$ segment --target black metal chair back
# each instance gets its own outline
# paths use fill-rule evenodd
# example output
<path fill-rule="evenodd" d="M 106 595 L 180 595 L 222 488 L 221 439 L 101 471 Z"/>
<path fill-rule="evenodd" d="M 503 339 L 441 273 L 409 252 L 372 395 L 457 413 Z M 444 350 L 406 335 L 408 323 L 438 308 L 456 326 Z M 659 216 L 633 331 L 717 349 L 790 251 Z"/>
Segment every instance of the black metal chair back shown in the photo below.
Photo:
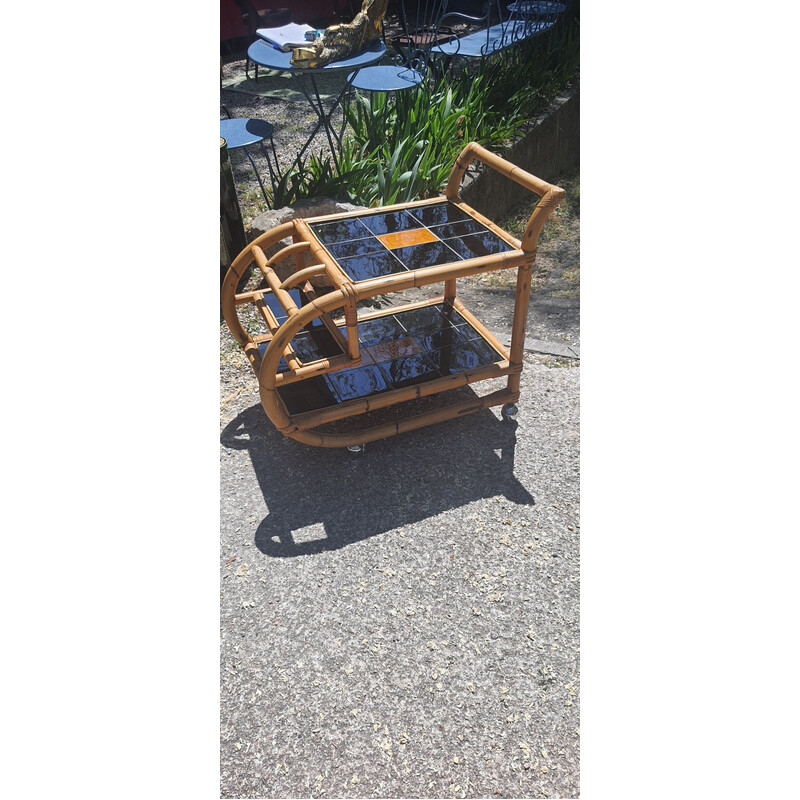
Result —
<path fill-rule="evenodd" d="M 402 33 L 390 38 L 390 43 L 407 65 L 425 75 L 431 63 L 430 53 L 434 45 L 444 43 L 454 38 L 449 31 L 440 28 L 441 19 L 447 12 L 448 0 L 401 0 L 399 11 Z"/>

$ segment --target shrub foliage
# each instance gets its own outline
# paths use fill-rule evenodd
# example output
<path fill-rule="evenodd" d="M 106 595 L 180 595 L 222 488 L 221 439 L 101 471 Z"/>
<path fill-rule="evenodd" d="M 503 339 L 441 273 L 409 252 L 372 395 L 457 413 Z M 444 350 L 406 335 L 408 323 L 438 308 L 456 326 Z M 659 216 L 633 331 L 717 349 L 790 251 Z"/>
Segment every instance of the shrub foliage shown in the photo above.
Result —
<path fill-rule="evenodd" d="M 523 130 L 533 116 L 578 74 L 579 48 L 577 19 L 572 24 L 479 61 L 477 70 L 464 66 L 436 77 L 434 69 L 420 88 L 391 95 L 387 93 L 356 94 L 345 109 L 347 127 L 339 159 L 339 175 L 329 157 L 321 153 L 313 155 L 285 175 L 275 190 L 275 207 L 282 207 L 305 197 L 327 196 L 371 207 L 406 202 L 435 195 L 443 190 L 454 160 L 466 142 L 476 141 L 491 149 L 499 149 Z"/>

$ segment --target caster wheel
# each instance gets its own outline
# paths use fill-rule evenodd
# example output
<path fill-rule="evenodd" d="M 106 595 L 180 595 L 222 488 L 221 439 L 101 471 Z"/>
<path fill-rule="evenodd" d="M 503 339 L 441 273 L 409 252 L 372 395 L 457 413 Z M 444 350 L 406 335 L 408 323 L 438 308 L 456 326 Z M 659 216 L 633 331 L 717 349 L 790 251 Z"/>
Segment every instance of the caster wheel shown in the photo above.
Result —
<path fill-rule="evenodd" d="M 502 406 L 501 412 L 501 416 L 504 421 L 513 420 L 517 418 L 519 412 L 518 408 L 515 404 L 511 403 L 507 403 Z"/>
<path fill-rule="evenodd" d="M 365 448 L 365 444 L 356 444 L 358 445 L 347 446 L 347 450 L 353 453 L 360 453 L 364 452 Z"/>

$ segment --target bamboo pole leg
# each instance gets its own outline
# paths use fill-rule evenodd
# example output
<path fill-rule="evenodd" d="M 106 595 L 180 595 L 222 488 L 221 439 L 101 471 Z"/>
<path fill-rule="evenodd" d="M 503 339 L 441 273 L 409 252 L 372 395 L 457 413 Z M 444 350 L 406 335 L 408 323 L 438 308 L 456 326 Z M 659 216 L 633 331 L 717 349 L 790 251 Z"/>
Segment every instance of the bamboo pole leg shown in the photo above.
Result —
<path fill-rule="evenodd" d="M 444 302 L 451 306 L 453 305 L 456 297 L 456 278 L 445 280 L 444 293 Z"/>
<path fill-rule="evenodd" d="M 511 366 L 519 366 L 519 370 L 509 374 L 507 386 L 509 391 L 513 396 L 512 402 L 516 401 L 519 396 L 521 373 L 521 369 L 523 362 L 523 356 L 531 282 L 532 268 L 532 263 L 527 263 L 518 268 L 514 314 L 512 326 L 512 334 L 509 355 L 509 362 Z"/>

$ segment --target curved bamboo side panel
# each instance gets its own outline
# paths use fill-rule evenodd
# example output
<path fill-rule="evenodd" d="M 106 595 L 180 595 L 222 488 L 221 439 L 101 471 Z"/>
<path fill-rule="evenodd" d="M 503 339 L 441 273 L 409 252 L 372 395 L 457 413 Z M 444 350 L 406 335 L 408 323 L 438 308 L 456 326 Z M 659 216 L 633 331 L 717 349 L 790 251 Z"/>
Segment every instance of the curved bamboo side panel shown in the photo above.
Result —
<path fill-rule="evenodd" d="M 252 343 L 252 339 L 243 327 L 236 312 L 236 291 L 238 284 L 248 267 L 254 262 L 255 258 L 253 247 L 266 248 L 293 234 L 295 230 L 294 222 L 290 221 L 276 227 L 259 236 L 244 249 L 234 260 L 229 268 L 223 281 L 221 292 L 221 304 L 224 318 L 233 336 L 243 347 Z"/>
<path fill-rule="evenodd" d="M 269 344 L 261 362 L 258 372 L 259 393 L 264 410 L 277 429 L 286 435 L 292 437 L 297 428 L 285 410 L 277 395 L 276 384 L 278 380 L 277 366 L 285 348 L 300 330 L 323 313 L 343 306 L 352 298 L 344 290 L 338 289 L 305 305 L 294 315 L 289 317 L 279 329 Z M 330 369 L 332 359 L 323 359 L 320 366 L 311 374 L 321 374 Z"/>
<path fill-rule="evenodd" d="M 526 254 L 535 255 L 538 237 L 547 219 L 564 197 L 565 191 L 560 187 L 550 184 L 518 167 L 505 159 L 491 152 L 475 142 L 471 142 L 466 145 L 457 158 L 448 180 L 445 196 L 453 202 L 458 201 L 460 186 L 464 174 L 471 163 L 477 160 L 509 179 L 529 190 L 541 198 L 530 217 L 521 241 L 521 248 Z"/>

